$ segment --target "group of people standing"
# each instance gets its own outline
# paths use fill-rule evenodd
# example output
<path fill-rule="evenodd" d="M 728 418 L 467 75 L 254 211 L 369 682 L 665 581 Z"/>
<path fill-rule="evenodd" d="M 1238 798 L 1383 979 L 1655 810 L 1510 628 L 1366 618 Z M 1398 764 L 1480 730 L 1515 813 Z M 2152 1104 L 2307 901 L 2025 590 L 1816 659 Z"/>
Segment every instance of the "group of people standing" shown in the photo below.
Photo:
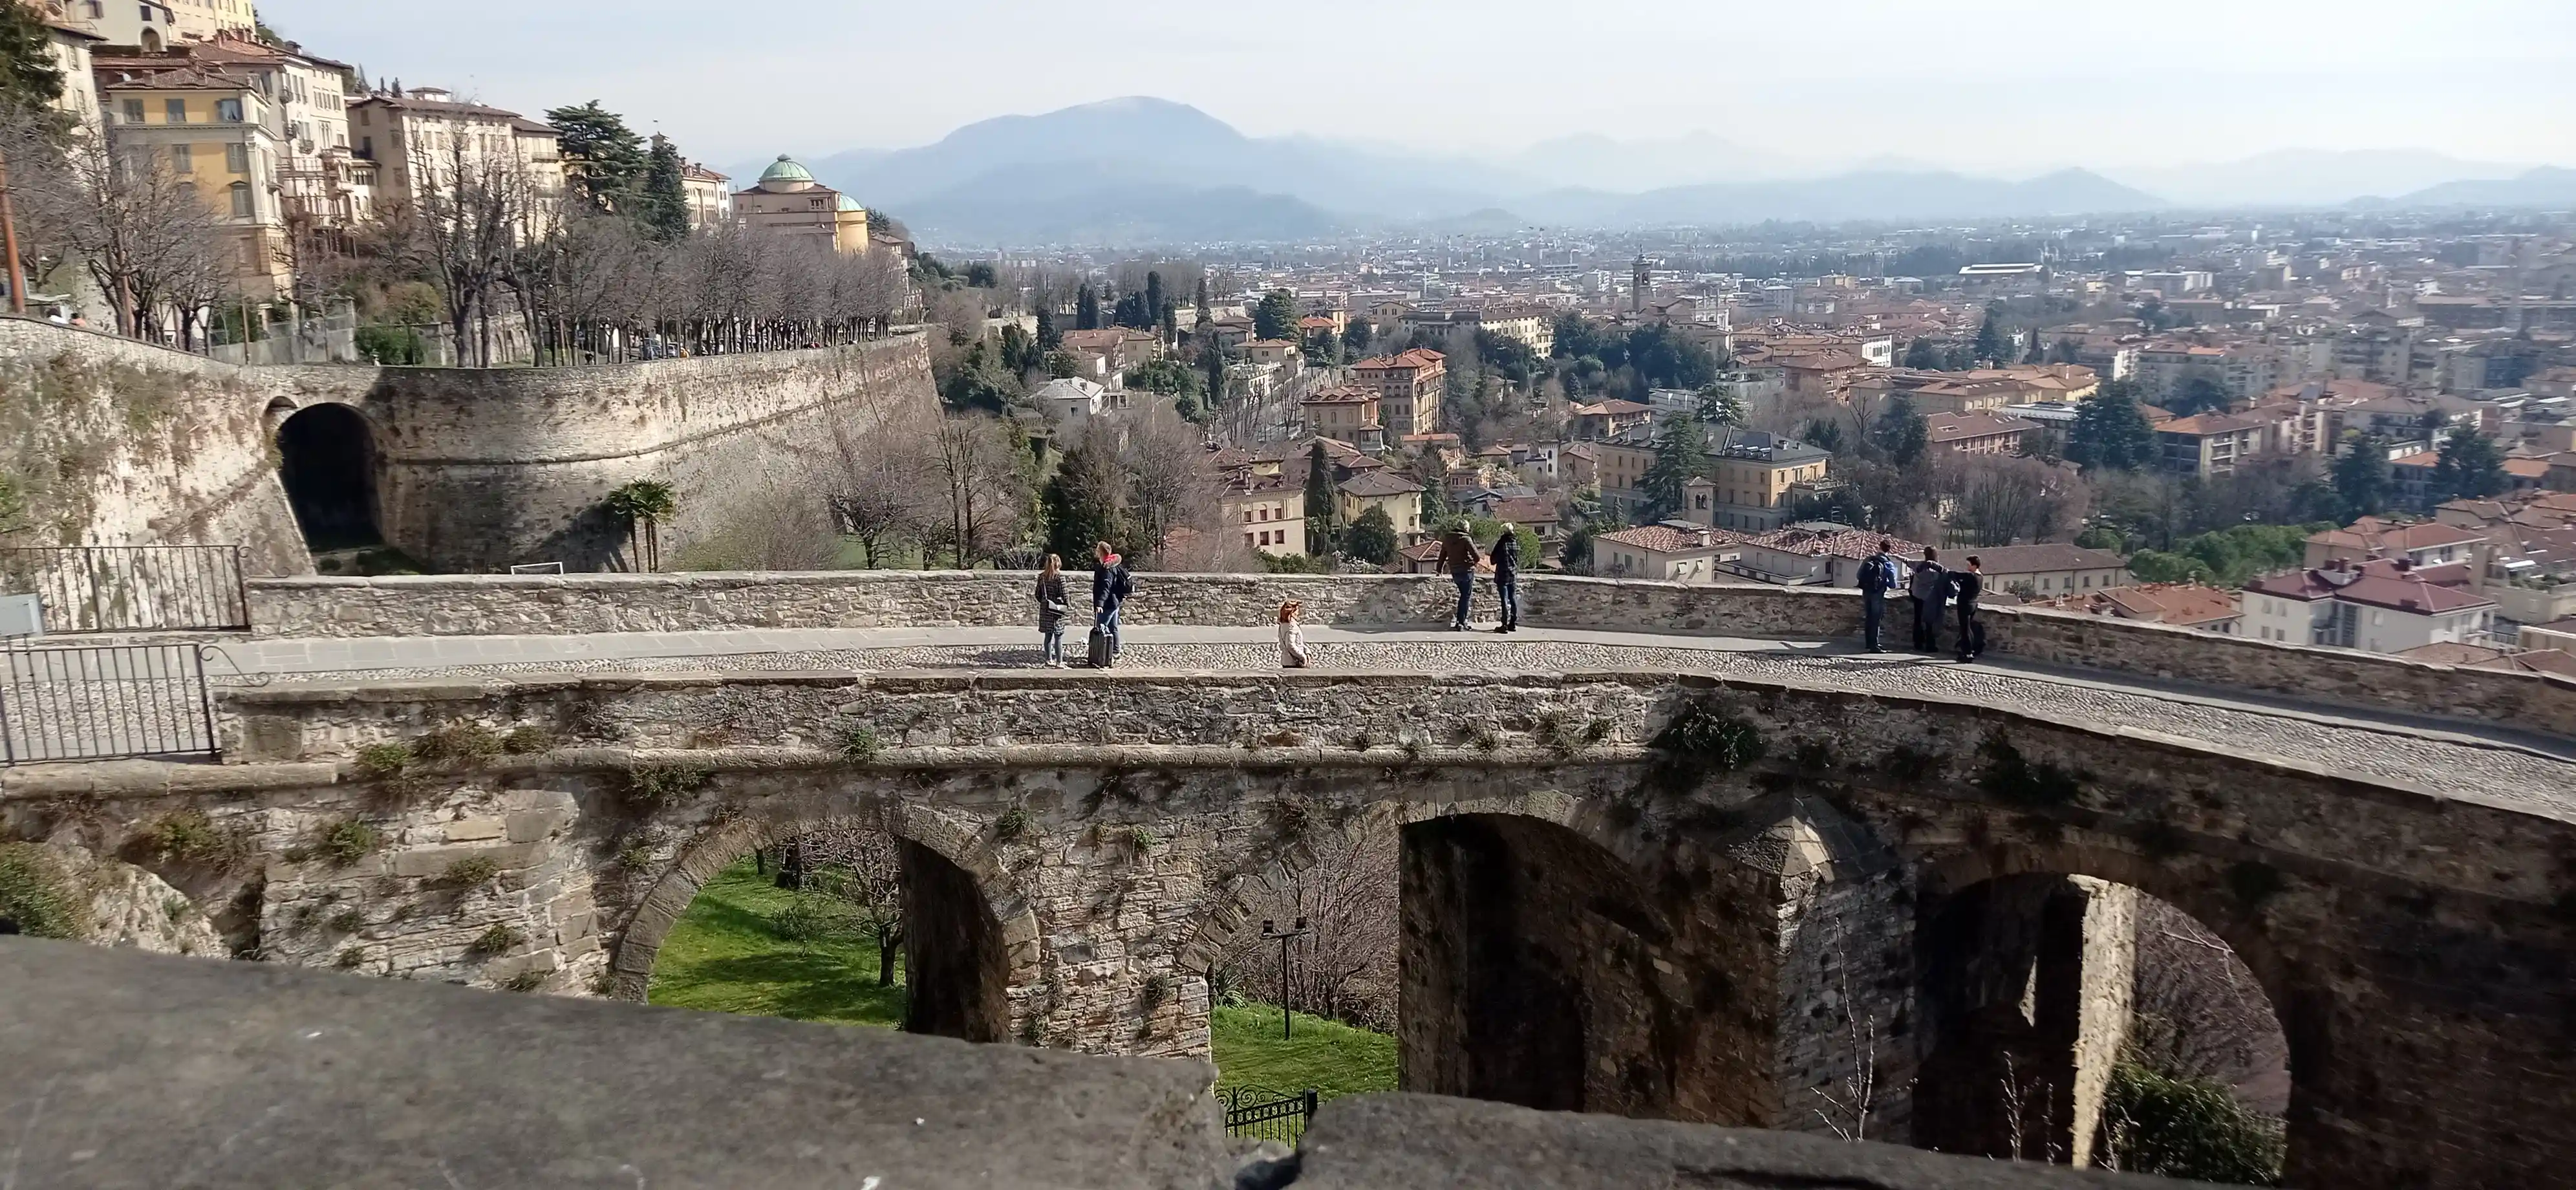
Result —
<path fill-rule="evenodd" d="M 1094 623 L 1088 644 L 1089 664 L 1104 669 L 1113 665 L 1120 646 L 1121 614 L 1124 600 L 1133 593 L 1133 576 L 1119 553 L 1106 541 L 1095 543 L 1092 600 Z M 1060 555 L 1046 555 L 1036 589 L 1044 665 L 1053 669 L 1066 666 L 1063 651 L 1064 621 L 1069 608 Z"/>
<path fill-rule="evenodd" d="M 1471 607 L 1477 572 L 1481 570 L 1491 573 L 1502 618 L 1497 633 L 1515 633 L 1518 629 L 1517 572 L 1522 560 L 1516 532 L 1506 525 L 1489 552 L 1481 552 L 1464 525 L 1452 529 L 1443 542 L 1439 563 L 1455 584 L 1458 594 L 1451 631 L 1469 630 Z"/>
<path fill-rule="evenodd" d="M 1968 555 L 1963 569 L 1944 568 L 1935 549 L 1926 547 L 1918 561 L 1902 563 L 1893 554 L 1893 541 L 1882 539 L 1876 552 L 1862 562 L 1858 582 L 1864 598 L 1864 645 L 1871 652 L 1888 652 L 1881 641 L 1886 597 L 1892 591 L 1902 590 L 1912 605 L 1912 650 L 1938 654 L 1942 615 L 1946 606 L 1955 605 L 1957 621 L 1956 658 L 1962 662 L 1975 660 L 1985 651 L 1986 635 L 1980 615 L 1983 582 L 1980 558 Z"/>

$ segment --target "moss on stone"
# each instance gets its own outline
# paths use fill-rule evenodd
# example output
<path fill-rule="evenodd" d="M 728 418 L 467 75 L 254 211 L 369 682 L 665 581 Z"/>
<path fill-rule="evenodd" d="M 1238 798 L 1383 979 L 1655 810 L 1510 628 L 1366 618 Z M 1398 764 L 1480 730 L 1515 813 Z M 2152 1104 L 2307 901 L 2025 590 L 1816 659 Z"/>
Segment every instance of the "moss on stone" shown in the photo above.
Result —
<path fill-rule="evenodd" d="M 90 930 L 88 896 L 57 856 L 38 845 L 25 843 L 0 843 L 0 922 L 11 928 L 0 932 L 13 932 L 29 936 L 60 939 L 80 939 Z"/>

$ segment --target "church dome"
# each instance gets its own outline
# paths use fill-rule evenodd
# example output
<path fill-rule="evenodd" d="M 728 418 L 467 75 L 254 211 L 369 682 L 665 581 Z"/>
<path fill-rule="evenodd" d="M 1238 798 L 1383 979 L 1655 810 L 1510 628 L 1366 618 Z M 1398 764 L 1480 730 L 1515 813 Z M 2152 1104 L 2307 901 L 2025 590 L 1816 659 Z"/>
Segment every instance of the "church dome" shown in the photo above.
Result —
<path fill-rule="evenodd" d="M 853 197 L 845 193 L 838 196 L 837 210 L 847 212 L 864 211 L 863 206 Z"/>
<path fill-rule="evenodd" d="M 806 188 L 815 184 L 815 179 L 809 170 L 788 155 L 783 154 L 759 176 L 758 184 L 761 188 L 771 190 L 789 190 Z"/>

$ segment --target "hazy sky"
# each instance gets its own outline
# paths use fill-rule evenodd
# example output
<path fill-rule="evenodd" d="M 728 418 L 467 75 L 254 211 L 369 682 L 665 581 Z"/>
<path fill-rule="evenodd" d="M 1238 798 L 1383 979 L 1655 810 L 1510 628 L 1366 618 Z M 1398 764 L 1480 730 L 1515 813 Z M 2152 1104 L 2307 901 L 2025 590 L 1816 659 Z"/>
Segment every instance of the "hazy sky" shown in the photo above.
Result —
<path fill-rule="evenodd" d="M 1506 149 L 1573 132 L 1666 137 L 1702 128 L 1758 148 L 1845 160 L 1884 153 L 1994 171 L 2073 163 L 2110 167 L 2219 160 L 2277 147 L 2418 147 L 2507 162 L 2576 161 L 2576 3 L 2569 0 L 2127 0 L 1831 0 L 1754 4 L 1725 0 L 1318 0 L 1256 4 L 1194 0 L 681 3 L 677 0 L 259 0 L 264 18 L 314 52 L 530 113 L 592 97 L 676 138 L 691 156 L 717 162 L 927 143 L 965 122 L 1140 93 L 1193 104 L 1253 135 L 1295 133 L 1453 149 Z"/>

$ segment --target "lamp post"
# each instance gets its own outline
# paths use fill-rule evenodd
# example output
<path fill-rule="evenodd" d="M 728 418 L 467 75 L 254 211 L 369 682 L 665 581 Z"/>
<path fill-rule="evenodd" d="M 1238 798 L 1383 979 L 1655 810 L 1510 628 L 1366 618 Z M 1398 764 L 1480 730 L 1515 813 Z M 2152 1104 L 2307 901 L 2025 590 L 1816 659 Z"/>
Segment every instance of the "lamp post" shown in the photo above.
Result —
<path fill-rule="evenodd" d="M 1280 999 L 1283 1015 L 1283 1041 L 1293 1037 L 1293 1017 L 1289 1002 L 1290 988 L 1289 969 L 1291 941 L 1311 935 L 1307 919 L 1301 916 L 1295 920 L 1293 929 L 1285 931 L 1276 930 L 1273 920 L 1263 920 L 1261 936 L 1266 940 L 1276 940 L 1280 946 Z"/>

